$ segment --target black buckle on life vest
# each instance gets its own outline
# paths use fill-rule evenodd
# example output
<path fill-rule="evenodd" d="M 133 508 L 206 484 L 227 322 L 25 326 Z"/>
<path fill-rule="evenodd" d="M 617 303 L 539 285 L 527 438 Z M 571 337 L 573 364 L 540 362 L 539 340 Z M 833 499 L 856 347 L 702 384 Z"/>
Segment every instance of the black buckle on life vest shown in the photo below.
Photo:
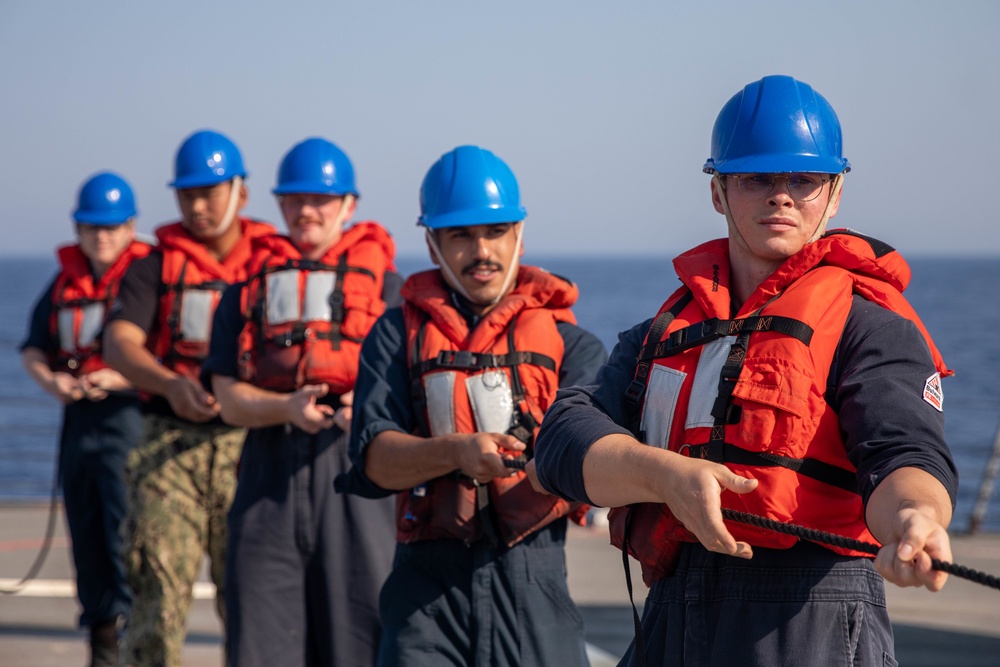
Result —
<path fill-rule="evenodd" d="M 495 355 L 491 354 L 477 354 L 467 350 L 457 351 L 450 350 L 440 352 L 437 357 L 437 364 L 439 368 L 462 369 L 468 370 L 473 369 L 496 367 L 497 363 Z"/>
<path fill-rule="evenodd" d="M 290 347 L 296 344 L 301 343 L 304 338 L 303 332 L 299 331 L 292 331 L 269 338 L 271 343 L 279 347 Z"/>
<path fill-rule="evenodd" d="M 343 292 L 339 290 L 335 290 L 328 296 L 328 303 L 330 307 L 331 317 L 331 321 L 339 323 L 343 321 L 345 313 L 344 307 L 345 299 Z"/>
<path fill-rule="evenodd" d="M 642 399 L 646 390 L 646 384 L 644 379 L 638 379 L 638 378 L 632 381 L 625 392 L 625 399 L 629 405 L 637 408 L 641 406 Z"/>

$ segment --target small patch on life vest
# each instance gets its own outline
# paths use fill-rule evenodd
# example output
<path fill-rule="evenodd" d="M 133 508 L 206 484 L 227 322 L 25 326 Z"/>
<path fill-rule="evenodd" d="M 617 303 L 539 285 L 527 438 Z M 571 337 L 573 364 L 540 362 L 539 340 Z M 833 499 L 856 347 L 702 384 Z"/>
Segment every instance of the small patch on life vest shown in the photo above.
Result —
<path fill-rule="evenodd" d="M 936 373 L 926 379 L 923 391 L 923 400 L 939 411 L 943 412 L 943 393 L 941 383 L 940 373 Z"/>

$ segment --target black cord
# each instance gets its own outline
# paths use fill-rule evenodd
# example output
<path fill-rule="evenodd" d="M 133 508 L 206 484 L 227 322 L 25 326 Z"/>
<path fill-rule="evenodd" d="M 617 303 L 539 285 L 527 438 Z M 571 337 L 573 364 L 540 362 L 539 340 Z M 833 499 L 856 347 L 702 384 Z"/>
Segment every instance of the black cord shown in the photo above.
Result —
<path fill-rule="evenodd" d="M 784 523 L 747 513 L 726 509 L 722 510 L 724 518 L 812 541 L 851 549 L 877 556 L 880 547 L 876 544 L 865 542 L 826 532 L 791 524 Z M 940 571 L 996 589 L 1000 590 L 1000 578 L 983 572 L 949 562 L 932 559 L 932 569 Z"/>
<path fill-rule="evenodd" d="M 30 581 L 35 578 L 44 563 L 51 546 L 55 531 L 56 523 L 56 512 L 59 483 L 58 460 L 57 456 L 56 469 L 54 475 L 46 531 L 40 550 L 28 572 L 12 588 L 0 588 L 0 595 L 13 595 L 19 593 L 26 585 Z"/>
<path fill-rule="evenodd" d="M 787 524 L 755 515 L 723 508 L 722 513 L 724 518 L 804 539 L 809 541 L 847 548 L 876 556 L 881 548 L 876 544 L 861 541 L 839 535 L 792 524 Z M 932 559 L 932 568 L 965 579 L 996 589 L 1000 591 L 1000 578 L 986 573 L 953 563 Z M 523 457 L 504 459 L 505 467 L 524 471 L 527 460 Z"/>

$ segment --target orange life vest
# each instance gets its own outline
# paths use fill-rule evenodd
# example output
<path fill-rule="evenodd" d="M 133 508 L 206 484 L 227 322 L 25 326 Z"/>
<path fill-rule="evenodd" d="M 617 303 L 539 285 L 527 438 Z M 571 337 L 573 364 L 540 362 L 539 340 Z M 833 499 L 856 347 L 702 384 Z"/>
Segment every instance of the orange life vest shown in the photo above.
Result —
<path fill-rule="evenodd" d="M 736 473 L 761 480 L 757 490 L 743 495 L 723 491 L 722 507 L 873 543 L 877 542 L 866 528 L 862 499 L 857 490 L 856 470 L 847 457 L 836 413 L 826 400 L 830 370 L 855 293 L 914 322 L 924 335 L 940 375 L 951 375 L 930 337 L 902 293 L 911 277 L 907 263 L 891 247 L 851 232 L 833 230 L 792 257 L 758 287 L 732 320 L 730 314 L 727 240 L 711 241 L 675 259 L 675 267 L 684 285 L 660 309 L 641 350 L 627 400 L 642 408 L 637 430 L 643 443 L 722 463 Z M 639 504 L 611 511 L 612 542 L 621 549 L 629 522 L 628 550 L 641 563 L 646 584 L 671 573 L 681 541 L 697 541 L 662 504 Z M 727 520 L 727 528 L 734 537 L 757 547 L 790 548 L 798 538 Z M 865 556 L 845 548 L 828 546 L 840 554 Z"/>
<path fill-rule="evenodd" d="M 61 269 L 52 289 L 52 306 L 49 327 L 54 340 L 59 340 L 58 351 L 49 356 L 50 369 L 78 376 L 106 367 L 100 355 L 100 334 L 113 301 L 117 296 L 121 280 L 132 260 L 148 255 L 151 249 L 146 243 L 133 241 L 117 258 L 99 279 L 95 281 L 89 260 L 77 244 L 60 248 L 58 254 Z"/>
<path fill-rule="evenodd" d="M 340 240 L 318 261 L 305 260 L 287 237 L 276 235 L 255 239 L 249 269 L 250 277 L 242 295 L 242 310 L 247 322 L 240 336 L 239 375 L 241 380 L 275 391 L 292 391 L 306 384 L 328 383 L 331 393 L 339 395 L 352 390 L 357 376 L 361 343 L 385 308 L 382 296 L 385 272 L 394 270 L 394 244 L 390 235 L 377 222 L 356 223 L 345 231 Z"/>
<path fill-rule="evenodd" d="M 514 434 L 531 448 L 537 429 L 557 390 L 565 345 L 555 323 L 576 321 L 569 308 L 578 298 L 577 286 L 535 267 L 520 267 L 515 287 L 470 330 L 465 318 L 452 306 L 451 293 L 436 269 L 411 276 L 402 288 L 413 399 L 421 436 L 439 436 L 454 433 L 496 432 Z M 431 480 L 397 496 L 397 539 L 403 543 L 442 538 L 460 539 L 469 542 L 485 537 L 495 544 L 512 546 L 534 531 L 567 514 L 583 515 L 587 507 L 534 491 L 524 471 L 480 485 L 457 472 Z"/>
<path fill-rule="evenodd" d="M 180 374 L 197 380 L 201 363 L 207 355 L 214 312 L 222 293 L 228 285 L 246 279 L 247 275 L 246 267 L 251 255 L 251 243 L 254 238 L 275 233 L 270 225 L 246 218 L 239 218 L 234 222 L 241 225 L 242 235 L 238 242 L 221 262 L 211 255 L 205 245 L 185 230 L 180 222 L 165 225 L 155 230 L 163 263 L 157 325 L 147 344 L 163 365 Z"/>

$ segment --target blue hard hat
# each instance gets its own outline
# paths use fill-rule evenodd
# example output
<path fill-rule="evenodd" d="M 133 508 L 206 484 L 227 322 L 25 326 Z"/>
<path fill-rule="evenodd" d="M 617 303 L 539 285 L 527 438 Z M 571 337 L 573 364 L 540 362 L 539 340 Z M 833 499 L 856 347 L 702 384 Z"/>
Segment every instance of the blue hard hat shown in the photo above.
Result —
<path fill-rule="evenodd" d="M 175 163 L 175 178 L 169 185 L 177 189 L 183 189 L 212 186 L 239 177 L 247 177 L 240 152 L 234 143 L 227 137 L 217 132 L 204 130 L 194 133 L 184 140 L 177 152 Z"/>
<path fill-rule="evenodd" d="M 271 191 L 276 195 L 296 193 L 325 194 L 342 196 L 347 195 L 360 196 L 355 185 L 354 169 L 348 156 L 338 147 L 326 139 L 313 137 L 303 141 L 291 148 L 282 160 L 277 173 L 277 186 Z"/>
<path fill-rule="evenodd" d="M 837 174 L 850 171 L 850 162 L 842 156 L 841 126 L 836 114 L 827 100 L 808 85 L 787 76 L 768 76 L 747 86 L 728 101 L 719 114 L 712 133 L 711 155 L 702 169 L 708 173 L 779 173 L 802 172 Z"/>
<path fill-rule="evenodd" d="M 78 205 L 72 216 L 77 223 L 95 225 L 120 225 L 137 215 L 133 191 L 127 182 L 120 176 L 112 172 L 101 172 L 91 177 L 82 185 L 78 195 Z"/>
<path fill-rule="evenodd" d="M 432 229 L 521 221 L 528 215 L 520 203 L 519 188 L 514 174 L 504 162 L 490 151 L 470 145 L 458 147 L 442 156 L 428 171 L 423 181 L 420 192 L 421 214 L 417 223 Z"/>

